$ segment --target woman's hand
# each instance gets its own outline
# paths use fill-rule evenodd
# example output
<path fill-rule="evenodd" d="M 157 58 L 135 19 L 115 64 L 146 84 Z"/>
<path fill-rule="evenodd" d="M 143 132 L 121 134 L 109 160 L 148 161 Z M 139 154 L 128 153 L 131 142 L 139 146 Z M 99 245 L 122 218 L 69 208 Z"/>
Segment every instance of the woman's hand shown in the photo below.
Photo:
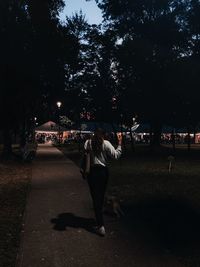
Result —
<path fill-rule="evenodd" d="M 120 145 L 122 145 L 122 136 L 123 138 L 122 133 L 117 133 L 118 143 Z"/>

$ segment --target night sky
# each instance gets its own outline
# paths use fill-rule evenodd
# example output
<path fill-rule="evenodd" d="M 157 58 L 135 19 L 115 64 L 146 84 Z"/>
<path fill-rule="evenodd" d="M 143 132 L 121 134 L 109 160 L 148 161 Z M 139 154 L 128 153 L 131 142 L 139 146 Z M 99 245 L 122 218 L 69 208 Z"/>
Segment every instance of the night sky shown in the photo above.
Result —
<path fill-rule="evenodd" d="M 61 15 L 61 20 L 65 20 L 64 19 L 66 15 L 71 16 L 74 12 L 82 10 L 84 12 L 82 13 L 86 15 L 86 20 L 91 24 L 98 24 L 102 22 L 102 15 L 101 11 L 97 6 L 95 1 L 93 0 L 87 2 L 84 0 L 65 0 L 66 5 L 64 11 Z"/>

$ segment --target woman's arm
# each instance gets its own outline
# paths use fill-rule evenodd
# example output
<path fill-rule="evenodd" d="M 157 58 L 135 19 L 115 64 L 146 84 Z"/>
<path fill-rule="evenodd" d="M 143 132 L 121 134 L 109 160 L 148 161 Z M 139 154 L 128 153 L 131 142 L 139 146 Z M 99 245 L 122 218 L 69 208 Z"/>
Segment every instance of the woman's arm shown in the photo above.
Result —
<path fill-rule="evenodd" d="M 89 151 L 90 149 L 89 144 L 90 146 L 89 140 L 89 139 L 85 141 L 84 148 L 85 151 Z"/>
<path fill-rule="evenodd" d="M 111 143 L 109 141 L 105 140 L 104 142 L 105 148 L 106 153 L 112 158 L 117 159 L 119 159 L 122 153 L 121 142 L 119 142 L 118 147 L 115 149 Z"/>

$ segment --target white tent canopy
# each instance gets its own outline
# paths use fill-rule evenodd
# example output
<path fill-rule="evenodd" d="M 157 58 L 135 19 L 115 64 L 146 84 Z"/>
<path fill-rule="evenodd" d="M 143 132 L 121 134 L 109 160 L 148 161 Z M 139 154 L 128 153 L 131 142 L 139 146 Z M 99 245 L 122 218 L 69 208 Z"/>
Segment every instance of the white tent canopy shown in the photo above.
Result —
<path fill-rule="evenodd" d="M 66 129 L 65 128 L 60 126 L 54 122 L 53 121 L 49 121 L 45 123 L 37 127 L 36 127 L 35 131 L 37 132 L 35 133 L 53 133 L 51 134 L 56 133 L 66 131 L 68 130 Z"/>

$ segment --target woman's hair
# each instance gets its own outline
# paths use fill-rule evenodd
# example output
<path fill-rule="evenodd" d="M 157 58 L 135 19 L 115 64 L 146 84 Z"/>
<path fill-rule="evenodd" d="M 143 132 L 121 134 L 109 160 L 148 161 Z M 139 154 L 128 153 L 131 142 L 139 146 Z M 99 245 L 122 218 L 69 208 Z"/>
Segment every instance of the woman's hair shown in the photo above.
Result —
<path fill-rule="evenodd" d="M 96 130 L 91 140 L 92 140 L 92 149 L 95 155 L 96 154 L 100 154 L 102 152 L 103 148 L 104 135 L 104 131 L 101 129 L 100 128 L 96 129 Z"/>

